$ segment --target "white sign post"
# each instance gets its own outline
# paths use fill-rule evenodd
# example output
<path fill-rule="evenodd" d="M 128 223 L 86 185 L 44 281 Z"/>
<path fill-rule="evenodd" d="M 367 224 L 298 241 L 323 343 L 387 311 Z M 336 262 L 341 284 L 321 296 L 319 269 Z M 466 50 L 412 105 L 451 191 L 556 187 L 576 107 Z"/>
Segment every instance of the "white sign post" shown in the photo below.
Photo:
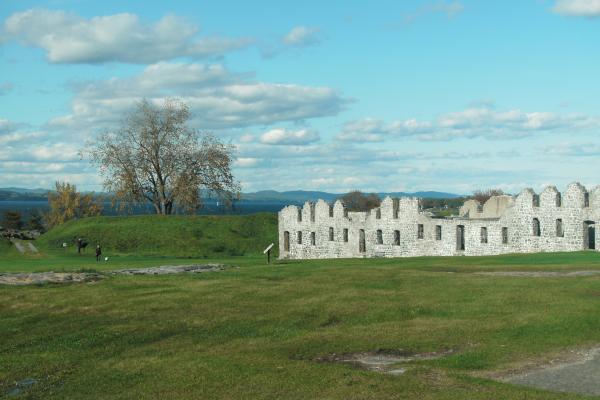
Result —
<path fill-rule="evenodd" d="M 270 257 L 271 249 L 273 248 L 274 244 L 275 243 L 271 243 L 263 252 L 263 254 L 267 254 L 267 263 L 270 264 Z"/>

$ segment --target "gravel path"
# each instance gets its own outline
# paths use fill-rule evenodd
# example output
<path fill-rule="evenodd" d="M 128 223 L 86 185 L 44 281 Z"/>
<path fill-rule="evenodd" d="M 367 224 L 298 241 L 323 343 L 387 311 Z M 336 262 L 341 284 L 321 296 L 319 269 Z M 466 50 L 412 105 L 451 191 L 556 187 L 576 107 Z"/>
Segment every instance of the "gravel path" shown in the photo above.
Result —
<path fill-rule="evenodd" d="M 588 395 L 600 395 L 600 348 L 596 348 L 588 351 L 581 355 L 581 358 L 577 361 L 552 365 L 507 378 L 506 381 L 515 384 L 556 391 L 577 393 Z"/>

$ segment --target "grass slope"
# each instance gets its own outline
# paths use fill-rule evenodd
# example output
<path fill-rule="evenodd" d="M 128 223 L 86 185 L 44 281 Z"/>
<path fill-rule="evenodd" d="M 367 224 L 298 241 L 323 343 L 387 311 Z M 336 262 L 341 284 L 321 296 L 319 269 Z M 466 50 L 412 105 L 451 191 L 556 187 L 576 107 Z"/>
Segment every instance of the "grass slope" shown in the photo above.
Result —
<path fill-rule="evenodd" d="M 80 237 L 89 243 L 88 253 L 92 253 L 96 244 L 101 244 L 104 252 L 121 254 L 152 255 L 186 257 L 236 256 L 261 253 L 267 245 L 277 240 L 277 215 L 269 213 L 261 213 L 252 215 L 236 216 L 148 216 L 102 217 L 87 218 L 76 221 L 71 221 L 55 228 L 43 235 L 36 242 L 40 248 L 50 251 L 60 249 L 63 243 L 68 243 L 71 247 L 75 245 L 76 238 Z"/>
<path fill-rule="evenodd" d="M 583 253 L 440 258 L 293 261 L 269 267 L 250 262 L 238 269 L 202 275 L 110 277 L 96 283 L 37 287 L 3 287 L 0 291 L 0 397 L 9 392 L 16 382 L 29 378 L 38 381 L 22 397 L 52 399 L 67 398 L 96 399 L 424 399 L 428 400 L 475 399 L 583 399 L 588 397 L 530 389 L 481 378 L 482 372 L 505 368 L 576 346 L 597 345 L 600 338 L 600 277 L 554 278 L 489 277 L 470 273 L 476 270 L 567 270 L 600 269 L 600 253 Z M 456 349 L 456 353 L 443 359 L 418 362 L 405 375 L 397 377 L 368 372 L 351 366 L 313 361 L 318 357 L 333 353 L 373 351 L 381 348 L 420 352 Z"/>

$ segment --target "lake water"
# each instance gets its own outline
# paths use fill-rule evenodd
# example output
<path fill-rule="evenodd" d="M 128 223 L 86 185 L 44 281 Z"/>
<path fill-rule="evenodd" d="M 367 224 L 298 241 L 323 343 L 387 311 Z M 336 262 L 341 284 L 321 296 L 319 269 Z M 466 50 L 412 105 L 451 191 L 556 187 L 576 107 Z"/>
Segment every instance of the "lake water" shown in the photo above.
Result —
<path fill-rule="evenodd" d="M 276 202 L 262 202 L 244 201 L 236 202 L 234 209 L 228 210 L 217 204 L 217 201 L 207 201 L 202 209 L 196 214 L 203 215 L 211 215 L 236 214 L 240 215 L 251 214 L 259 212 L 277 212 L 287 205 L 286 203 Z M 26 220 L 32 213 L 48 211 L 48 205 L 47 201 L 0 201 L 0 221 L 3 217 L 4 212 L 9 211 L 19 211 L 22 215 L 23 220 Z M 130 214 L 136 215 L 149 214 L 154 214 L 152 205 L 135 207 Z M 119 213 L 112 208 L 110 202 L 104 202 L 102 215 L 119 215 Z"/>

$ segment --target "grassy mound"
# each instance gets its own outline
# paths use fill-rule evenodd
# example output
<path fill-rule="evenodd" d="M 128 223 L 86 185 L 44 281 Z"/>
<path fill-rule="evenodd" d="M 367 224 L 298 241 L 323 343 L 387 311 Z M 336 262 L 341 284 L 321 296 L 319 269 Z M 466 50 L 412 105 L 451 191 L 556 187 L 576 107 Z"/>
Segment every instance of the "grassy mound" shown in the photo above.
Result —
<path fill-rule="evenodd" d="M 92 253 L 96 244 L 101 244 L 102 248 L 110 253 L 188 257 L 235 256 L 239 255 L 258 254 L 269 244 L 277 241 L 277 215 L 269 213 L 261 213 L 244 216 L 155 216 L 97 217 L 68 222 L 49 231 L 37 240 L 38 246 L 49 250 L 61 248 L 63 243 L 68 243 L 70 247 L 75 246 L 76 239 L 80 238 L 89 243 L 87 252 Z"/>
<path fill-rule="evenodd" d="M 12 251 L 12 245 L 9 240 L 6 239 L 2 237 L 0 237 L 0 254 L 4 254 L 10 252 L 11 249 Z"/>

